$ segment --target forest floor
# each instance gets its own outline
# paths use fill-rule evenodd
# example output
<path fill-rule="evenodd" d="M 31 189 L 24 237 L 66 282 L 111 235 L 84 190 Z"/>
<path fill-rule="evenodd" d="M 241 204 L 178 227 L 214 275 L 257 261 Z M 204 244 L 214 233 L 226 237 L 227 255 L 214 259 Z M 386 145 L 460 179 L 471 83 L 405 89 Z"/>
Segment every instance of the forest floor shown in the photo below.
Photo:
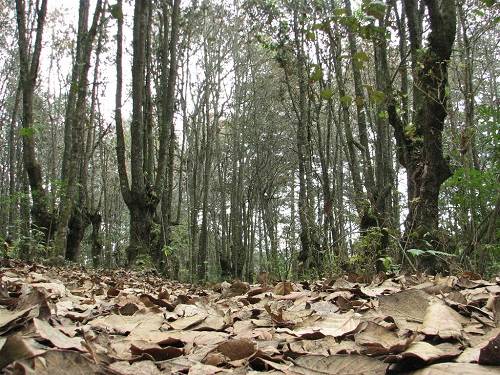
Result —
<path fill-rule="evenodd" d="M 354 374 L 410 373 L 415 374 L 500 374 L 500 354 L 500 276 L 488 282 L 470 274 L 442 277 L 419 276 L 375 277 L 371 283 L 361 283 L 349 277 L 305 283 L 280 282 L 274 285 L 251 285 L 238 281 L 204 288 L 165 280 L 152 273 L 122 270 L 102 271 L 87 271 L 82 268 L 57 268 L 0 259 L 0 372 L 10 374 L 146 374 Z"/>

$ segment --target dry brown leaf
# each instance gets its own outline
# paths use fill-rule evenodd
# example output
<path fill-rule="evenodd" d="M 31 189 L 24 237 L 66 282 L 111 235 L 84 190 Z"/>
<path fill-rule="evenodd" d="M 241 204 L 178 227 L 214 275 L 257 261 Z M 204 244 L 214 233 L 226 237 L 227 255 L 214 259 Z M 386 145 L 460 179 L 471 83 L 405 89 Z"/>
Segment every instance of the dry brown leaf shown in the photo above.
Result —
<path fill-rule="evenodd" d="M 470 348 L 466 348 L 462 354 L 457 358 L 456 362 L 467 363 L 476 363 L 488 365 L 500 365 L 500 329 L 494 329 L 487 336 L 480 336 L 486 338 L 485 340 L 476 344 Z"/>
<path fill-rule="evenodd" d="M 335 375 L 375 375 L 384 374 L 388 366 L 387 364 L 375 359 L 364 356 L 356 355 L 335 355 L 326 357 L 314 355 L 306 355 L 300 357 L 293 361 L 294 365 L 290 368 L 291 374 L 316 375 L 324 374 Z"/>
<path fill-rule="evenodd" d="M 410 289 L 387 296 L 379 296 L 379 311 L 384 315 L 392 317 L 400 329 L 414 331 L 418 329 L 423 321 L 430 297 L 428 294 L 423 291 L 414 289 Z"/>
<path fill-rule="evenodd" d="M 498 375 L 500 372 L 500 367 L 486 366 L 477 365 L 473 364 L 453 363 L 439 363 L 410 373 L 410 375 L 447 375 L 451 374 L 470 375 Z"/>
<path fill-rule="evenodd" d="M 216 349 L 217 351 L 227 357 L 232 361 L 248 358 L 253 355 L 256 351 L 256 345 L 249 340 L 245 339 L 232 339 L 234 340 L 229 340 L 218 345 Z"/>
<path fill-rule="evenodd" d="M 223 289 L 222 296 L 226 298 L 238 296 L 245 294 L 249 291 L 250 287 L 248 283 L 237 280 L 236 279 L 229 287 L 225 289 Z"/>
<path fill-rule="evenodd" d="M 207 365 L 199 363 L 195 364 L 189 368 L 189 370 L 188 374 L 191 375 L 210 375 L 224 373 L 232 373 L 232 371 L 227 370 L 214 366 Z"/>
<path fill-rule="evenodd" d="M 404 338 L 398 337 L 396 333 L 386 328 L 371 322 L 366 323 L 366 327 L 359 332 L 355 334 L 355 343 L 363 348 L 363 353 L 370 355 L 382 355 L 390 353 L 397 353 L 401 352 L 407 348 L 412 339 L 410 338 Z"/>
<path fill-rule="evenodd" d="M 127 361 L 121 361 L 115 362 L 110 365 L 110 369 L 122 375 L 158 375 L 162 373 L 157 367 L 153 361 L 147 360 L 145 361 L 135 362 L 131 364 Z"/>
<path fill-rule="evenodd" d="M 148 343 L 148 342 L 135 341 L 131 344 L 130 348 L 130 352 L 134 355 L 138 356 L 144 354 L 149 356 L 156 361 L 162 361 L 181 356 L 184 354 L 184 350 L 181 348 L 170 346 L 161 346 L 157 344 Z"/>
<path fill-rule="evenodd" d="M 274 294 L 283 296 L 286 295 L 290 294 L 291 292 L 295 291 L 292 283 L 288 281 L 284 281 L 280 282 L 274 287 L 273 292 Z"/>
<path fill-rule="evenodd" d="M 353 332 L 357 329 L 360 323 L 360 317 L 352 311 L 345 314 L 332 314 L 308 323 L 294 329 L 294 333 L 298 336 L 314 337 L 318 333 L 324 336 L 340 337 Z"/>
<path fill-rule="evenodd" d="M 428 307 L 425 314 L 421 330 L 420 331 L 426 335 L 433 336 L 437 336 L 443 339 L 457 339 L 462 337 L 462 325 L 461 321 L 465 320 L 456 311 L 440 302 L 433 302 Z"/>
<path fill-rule="evenodd" d="M 404 352 L 397 355 L 387 356 L 386 361 L 391 362 L 397 362 L 401 369 L 412 368 L 409 366 L 417 366 L 421 367 L 428 364 L 447 359 L 451 359 L 457 357 L 462 351 L 458 344 L 445 343 L 437 345 L 432 345 L 426 342 L 421 341 L 412 343 Z"/>
<path fill-rule="evenodd" d="M 102 368 L 94 362 L 79 352 L 71 351 L 50 350 L 34 358 L 30 369 L 34 374 L 41 375 L 85 375 L 102 373 Z"/>
<path fill-rule="evenodd" d="M 97 318 L 89 322 L 90 326 L 95 329 L 102 329 L 109 333 L 122 334 L 122 335 L 131 333 L 134 329 L 137 335 L 143 331 L 158 329 L 160 328 L 164 318 L 161 315 L 152 313 L 137 313 L 132 316 L 128 316 L 113 314 L 106 316 Z"/>
<path fill-rule="evenodd" d="M 168 322 L 168 324 L 172 329 L 179 330 L 184 330 L 194 326 L 202 322 L 207 318 L 208 314 L 205 312 L 200 312 L 199 314 L 186 317 L 182 317 L 172 322 Z"/>
<path fill-rule="evenodd" d="M 0 309 L 0 336 L 15 328 L 24 325 L 25 321 L 29 319 L 31 315 L 30 313 L 35 307 L 29 307 L 22 310 L 10 311 L 6 309 Z"/>
<path fill-rule="evenodd" d="M 500 328 L 500 296 L 498 295 L 491 295 L 489 299 L 486 306 L 491 312 L 492 310 L 495 319 L 495 323 L 497 328 Z"/>
<path fill-rule="evenodd" d="M 88 272 L 76 267 L 66 268 L 35 268 L 16 263 L 16 267 L 0 270 L 0 306 L 6 297 L 10 310 L 0 309 L 0 332 L 4 328 L 11 332 L 29 323 L 21 332 L 26 336 L 0 336 L 0 360 L 13 356 L 7 352 L 12 349 L 21 355 L 10 359 L 16 361 L 0 371 L 39 372 L 39 367 L 30 370 L 30 366 L 48 362 L 50 367 L 59 360 L 58 368 L 49 374 L 74 373 L 74 363 L 79 362 L 86 373 L 100 372 L 118 374 L 192 373 L 199 374 L 229 372 L 237 375 L 251 373 L 316 374 L 343 374 L 384 373 L 388 365 L 369 357 L 377 354 L 391 362 L 391 371 L 405 371 L 425 367 L 440 372 L 432 363 L 466 360 L 479 363 L 469 367 L 472 371 L 483 370 L 481 363 L 497 364 L 498 358 L 497 306 L 499 287 L 493 283 L 457 279 L 453 277 L 403 276 L 396 279 L 356 277 L 352 283 L 342 278 L 333 283 L 325 280 L 299 284 L 283 283 L 286 294 L 266 293 L 266 289 L 241 282 L 223 283 L 216 288 L 205 288 L 164 280 L 151 273 L 119 270 Z M 442 297 L 453 309 L 443 304 L 422 290 L 443 292 L 454 287 L 451 293 Z M 89 351 L 81 352 L 49 349 L 45 345 Z M 456 358 L 463 350 L 461 343 L 472 346 Z M 345 313 L 338 313 L 338 307 L 343 308 Z M 451 339 L 454 343 L 441 343 Z M 407 342 L 415 341 L 406 348 Z"/>
<path fill-rule="evenodd" d="M 295 354 L 301 354 L 299 355 L 308 354 L 327 355 L 334 354 L 329 351 L 330 349 L 336 347 L 337 343 L 333 337 L 324 337 L 326 338 L 315 340 L 301 340 L 292 342 L 288 344 L 289 351 Z"/>
<path fill-rule="evenodd" d="M 226 327 L 226 323 L 225 322 L 224 317 L 218 315 L 212 314 L 208 314 L 204 320 L 203 320 L 198 324 L 192 327 L 193 330 L 200 331 L 221 331 Z"/>
<path fill-rule="evenodd" d="M 82 339 L 75 337 L 68 337 L 58 329 L 51 326 L 48 322 L 40 320 L 41 319 L 34 318 L 34 324 L 37 334 L 42 338 L 49 341 L 56 347 L 60 349 L 76 349 L 82 351 L 86 351 L 81 343 Z"/>
<path fill-rule="evenodd" d="M 0 369 L 12 362 L 37 355 L 42 354 L 45 350 L 32 339 L 24 338 L 18 334 L 7 337 L 3 344 L 0 348 Z"/>

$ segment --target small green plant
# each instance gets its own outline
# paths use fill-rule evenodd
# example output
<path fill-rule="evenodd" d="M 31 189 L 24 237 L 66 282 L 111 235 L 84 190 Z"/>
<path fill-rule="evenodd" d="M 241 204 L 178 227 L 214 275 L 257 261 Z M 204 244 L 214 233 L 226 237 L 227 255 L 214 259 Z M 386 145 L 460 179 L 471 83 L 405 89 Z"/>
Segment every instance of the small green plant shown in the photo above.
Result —
<path fill-rule="evenodd" d="M 378 260 L 383 266 L 386 273 L 394 274 L 398 274 L 401 270 L 401 265 L 394 261 L 394 259 L 390 256 L 386 256 L 384 257 L 378 258 Z"/>

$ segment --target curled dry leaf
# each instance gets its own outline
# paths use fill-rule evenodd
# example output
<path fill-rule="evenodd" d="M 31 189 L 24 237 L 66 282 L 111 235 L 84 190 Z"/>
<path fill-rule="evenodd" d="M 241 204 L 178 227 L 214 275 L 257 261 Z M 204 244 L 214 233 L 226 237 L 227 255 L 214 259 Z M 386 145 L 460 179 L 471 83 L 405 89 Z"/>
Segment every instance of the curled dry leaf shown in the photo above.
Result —
<path fill-rule="evenodd" d="M 368 322 L 362 330 L 355 334 L 355 343 L 363 348 L 363 353 L 370 355 L 382 355 L 390 353 L 398 353 L 406 349 L 413 338 L 401 338 L 394 332 L 386 328 L 372 322 Z"/>
<path fill-rule="evenodd" d="M 331 349 L 338 345 L 338 344 L 333 337 L 324 337 L 326 338 L 315 340 L 301 340 L 292 342 L 288 344 L 288 348 L 291 353 L 297 355 L 311 354 L 324 355 L 337 354 L 335 353 L 331 353 L 330 350 Z"/>
<path fill-rule="evenodd" d="M 426 335 L 433 336 L 437 336 L 444 340 L 449 339 L 459 339 L 462 335 L 462 325 L 461 321 L 466 321 L 456 311 L 440 302 L 432 302 L 427 309 L 423 321 L 422 327 L 420 331 Z"/>
<path fill-rule="evenodd" d="M 181 356 L 184 354 L 184 350 L 181 348 L 171 346 L 167 346 L 163 347 L 157 344 L 153 344 L 146 342 L 140 342 L 138 341 L 131 344 L 130 350 L 133 355 L 139 356 L 145 354 L 150 357 L 156 361 L 162 361 Z"/>
<path fill-rule="evenodd" d="M 286 295 L 287 295 L 294 291 L 294 288 L 292 283 L 288 281 L 284 281 L 280 282 L 274 287 L 273 292 L 274 294 L 283 296 Z"/>
<path fill-rule="evenodd" d="M 22 310 L 14 311 L 10 311 L 6 309 L 0 309 L 0 336 L 15 328 L 24 325 L 25 322 L 31 318 L 35 314 L 30 314 L 36 307 L 29 307 Z"/>
<path fill-rule="evenodd" d="M 495 329 L 490 332 L 488 339 L 474 346 L 474 347 L 465 349 L 464 351 L 457 360 L 457 362 L 461 362 L 466 363 L 466 362 L 483 364 L 488 365 L 500 365 L 500 329 Z"/>
<path fill-rule="evenodd" d="M 457 357 L 462 351 L 458 344 L 445 343 L 437 345 L 432 345 L 426 342 L 421 341 L 412 343 L 403 353 L 386 357 L 386 362 L 397 362 L 396 368 L 403 370 L 406 368 L 422 367 L 428 364 Z"/>
<path fill-rule="evenodd" d="M 17 334 L 7 337 L 3 343 L 0 349 L 0 369 L 12 362 L 26 358 L 32 357 L 39 354 L 42 354 L 45 350 L 40 347 L 33 339 L 29 339 L 21 337 L 21 336 Z"/>
<path fill-rule="evenodd" d="M 54 346 L 60 349 L 76 349 L 80 351 L 85 351 L 85 350 L 81 343 L 83 339 L 75 337 L 68 337 L 58 329 L 53 327 L 46 321 L 35 318 L 33 322 L 37 333 L 41 338 L 51 342 Z"/>
<path fill-rule="evenodd" d="M 248 358 L 253 355 L 256 351 L 256 345 L 249 340 L 243 339 L 233 339 L 222 343 L 217 346 L 216 350 L 228 358 L 232 361 Z"/>

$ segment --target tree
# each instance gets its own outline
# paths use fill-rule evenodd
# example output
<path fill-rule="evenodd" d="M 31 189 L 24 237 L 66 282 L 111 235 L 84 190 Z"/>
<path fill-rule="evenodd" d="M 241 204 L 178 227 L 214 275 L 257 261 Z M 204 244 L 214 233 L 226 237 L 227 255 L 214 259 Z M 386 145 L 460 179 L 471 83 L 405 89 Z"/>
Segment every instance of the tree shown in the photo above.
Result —
<path fill-rule="evenodd" d="M 149 257 L 152 246 L 151 234 L 154 215 L 163 191 L 166 172 L 166 160 L 170 130 L 173 125 L 173 108 L 176 73 L 176 55 L 179 26 L 180 0 L 175 0 L 172 8 L 170 37 L 169 78 L 164 105 L 165 114 L 160 125 L 160 140 L 158 150 L 158 163 L 155 176 L 151 163 L 145 163 L 145 159 L 153 154 L 154 145 L 147 142 L 145 112 L 144 108 L 145 102 L 145 72 L 149 71 L 145 68 L 145 55 L 149 38 L 147 34 L 151 1 L 135 1 L 134 14 L 133 41 L 132 89 L 131 153 L 130 166 L 131 173 L 130 186 L 125 163 L 125 146 L 121 116 L 122 67 L 121 67 L 123 23 L 122 3 L 118 1 L 116 11 L 118 24 L 117 45 L 117 87 L 115 117 L 117 136 L 117 157 L 119 165 L 120 183 L 123 198 L 130 212 L 130 232 L 129 245 L 127 251 L 128 263 L 133 265 L 138 258 Z"/>
<path fill-rule="evenodd" d="M 456 6 L 453 0 L 436 1 L 432 0 L 419 1 L 413 0 L 404 0 L 408 25 L 412 63 L 413 91 L 413 107 L 412 122 L 406 125 L 399 115 L 390 80 L 386 80 L 387 109 L 390 123 L 394 129 L 399 160 L 407 172 L 407 180 L 409 212 L 405 224 L 405 239 L 406 247 L 427 248 L 426 243 L 430 243 L 438 227 L 439 216 L 438 207 L 439 193 L 442 184 L 451 174 L 448 162 L 443 153 L 443 138 L 444 122 L 447 114 L 448 84 L 448 67 L 456 32 Z M 419 13 L 419 6 L 424 6 L 428 13 L 430 31 L 427 37 L 428 45 L 422 46 L 423 33 Z M 385 73 L 385 77 L 390 77 L 385 40 L 380 38 L 380 67 Z M 433 246 L 438 244 L 434 241 Z"/>
<path fill-rule="evenodd" d="M 97 1 L 91 26 L 88 28 L 89 0 L 81 0 L 80 2 L 76 52 L 73 64 L 71 81 L 66 106 L 64 149 L 61 174 L 63 187 L 60 198 L 59 213 L 54 241 L 56 252 L 72 261 L 77 261 L 79 254 L 79 246 L 84 232 L 86 219 L 84 189 L 87 181 L 82 181 L 82 167 L 86 158 L 85 141 L 85 122 L 86 116 L 82 116 L 80 111 L 87 106 L 88 80 L 88 72 L 90 68 L 90 62 L 94 39 L 98 32 L 98 28 L 102 13 L 102 0 Z"/>
<path fill-rule="evenodd" d="M 18 32 L 18 38 L 20 73 L 19 77 L 22 87 L 22 123 L 23 161 L 28 177 L 32 200 L 33 202 L 31 211 L 35 228 L 43 232 L 46 244 L 51 239 L 54 228 L 54 220 L 53 215 L 49 210 L 47 204 L 47 194 L 43 186 L 41 167 L 36 156 L 35 143 L 33 125 L 33 101 L 34 93 L 37 81 L 42 45 L 42 40 L 47 10 L 47 0 L 42 0 L 36 9 L 36 18 L 35 39 L 32 48 L 30 48 L 26 20 L 26 6 L 24 0 L 16 0 L 16 8 Z"/>

